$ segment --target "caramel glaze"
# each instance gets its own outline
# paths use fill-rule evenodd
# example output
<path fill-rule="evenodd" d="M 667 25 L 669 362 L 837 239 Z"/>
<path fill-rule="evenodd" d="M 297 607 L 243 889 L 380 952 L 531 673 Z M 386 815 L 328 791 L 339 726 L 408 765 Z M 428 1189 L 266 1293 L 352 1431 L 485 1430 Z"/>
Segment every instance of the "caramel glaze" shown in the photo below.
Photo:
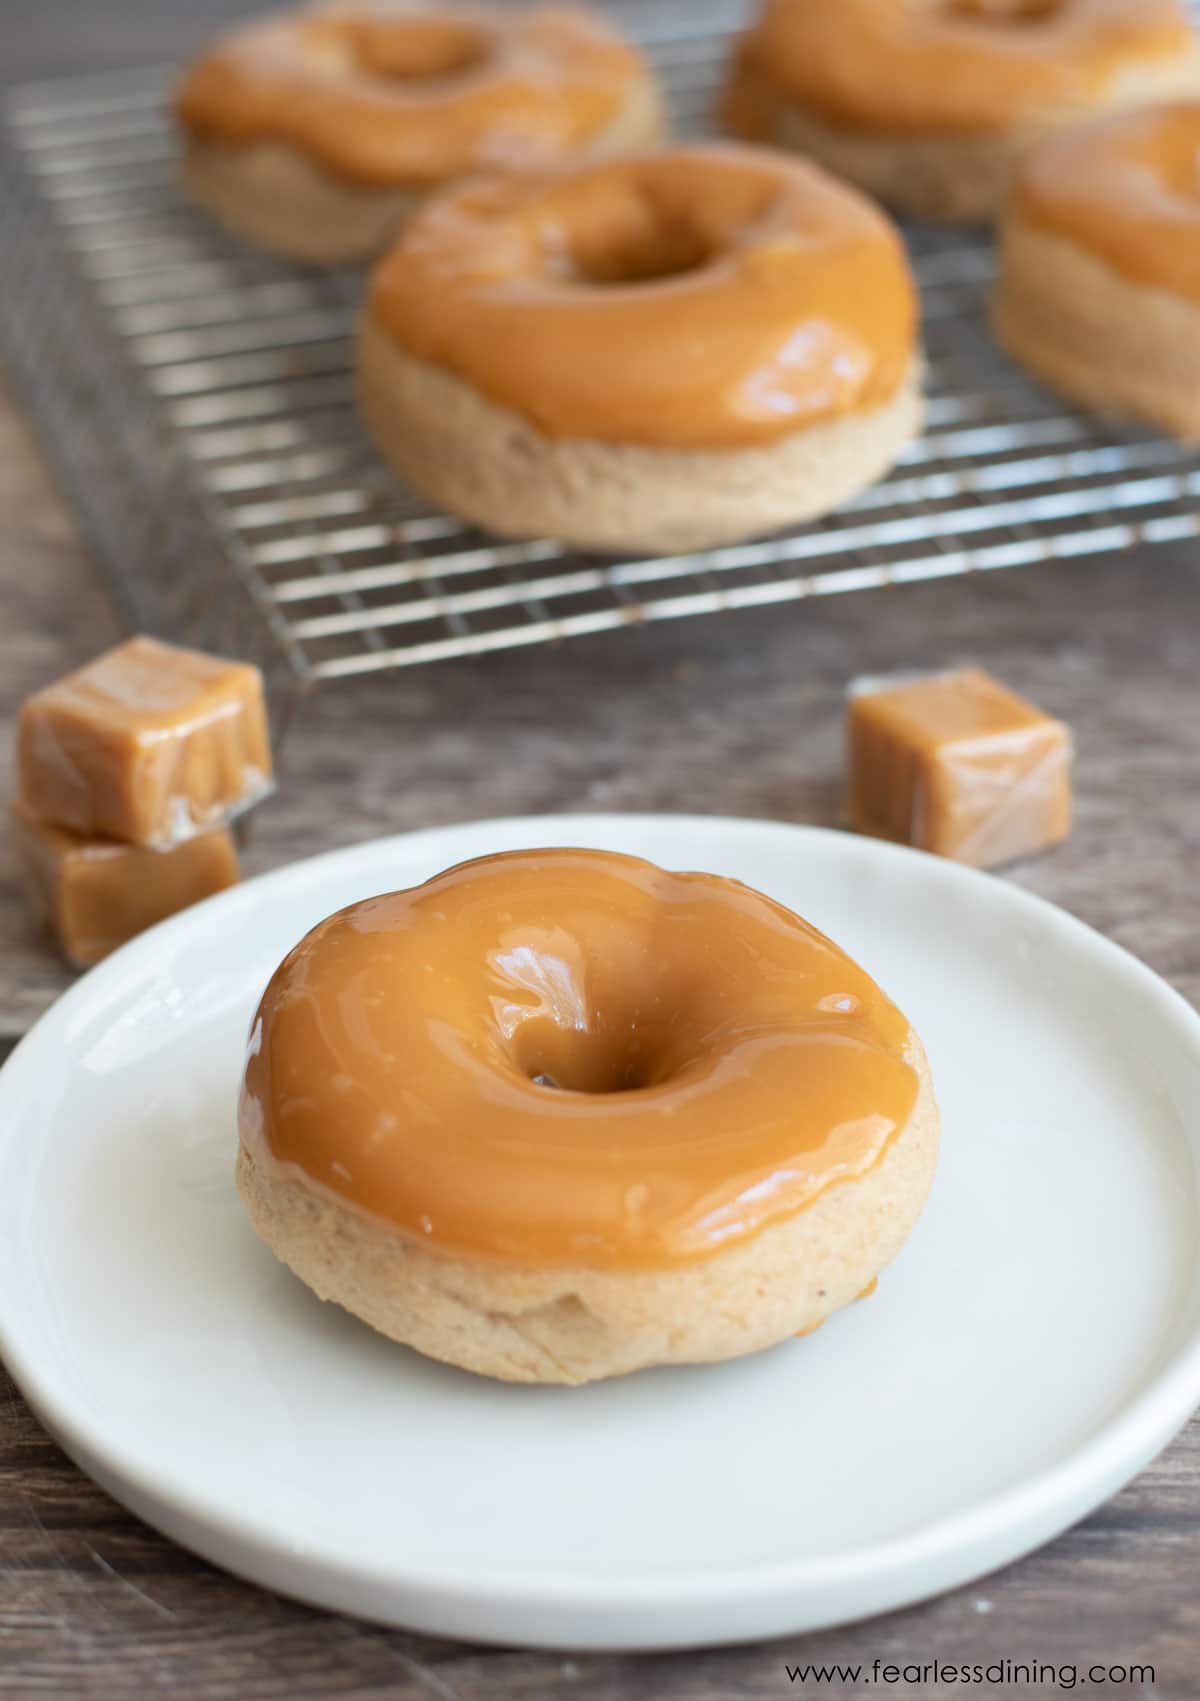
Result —
<path fill-rule="evenodd" d="M 463 378 L 494 402 L 526 417 L 546 435 L 681 449 L 728 448 L 769 442 L 828 418 L 886 403 L 913 369 L 916 335 L 916 297 L 899 237 L 885 217 L 861 196 L 806 163 L 756 149 L 714 143 L 633 159 L 576 166 L 537 176 L 470 183 L 439 197 L 416 214 L 372 277 L 367 312 L 408 354 Z"/>
<path fill-rule="evenodd" d="M 735 882 L 699 874 L 673 874 L 626 856 L 570 849 L 511 853 L 464 864 L 417 888 L 355 904 L 316 927 L 285 960 L 271 980 L 252 1027 L 239 1119 L 241 1138 L 257 1162 L 280 1164 L 307 1183 L 441 1251 L 531 1264 L 650 1271 L 704 1260 L 804 1208 L 831 1185 L 860 1177 L 877 1163 L 914 1108 L 919 1079 L 909 1061 L 910 1026 L 867 975 L 819 932 L 777 903 Z"/>
<path fill-rule="evenodd" d="M 1073 107 L 1091 109 L 1108 89 L 1130 75 L 1197 51 L 1184 0 L 766 0 L 758 21 L 743 43 L 722 116 L 730 129 L 750 139 L 766 139 L 772 109 L 780 99 L 797 102 L 836 125 L 869 132 L 974 133 L 999 130 L 1049 114 L 1059 118 Z"/>
<path fill-rule="evenodd" d="M 1049 233 L 1073 241 L 1135 283 L 1166 290 L 1200 304 L 1200 103 L 1191 103 L 1124 116 L 1082 129 L 1039 151 L 1024 169 L 1013 193 L 1012 212 Z"/>
<path fill-rule="evenodd" d="M 474 169 L 545 162 L 585 142 L 620 117 L 632 88 L 647 82 L 648 72 L 637 51 L 581 8 L 551 7 L 522 12 L 475 8 L 447 11 L 431 8 L 398 14 L 368 3 L 271 16 L 240 28 L 221 40 L 187 72 L 176 97 L 180 121 L 195 135 L 239 147 L 274 140 L 302 150 L 331 172 L 366 186 L 423 188 Z"/>
<path fill-rule="evenodd" d="M 878 1284 L 877 1279 L 873 1279 L 856 1297 L 856 1301 L 860 1302 L 873 1296 L 877 1290 Z M 795 1339 L 802 1339 L 814 1333 L 821 1328 L 828 1319 L 822 1320 L 796 1332 Z"/>

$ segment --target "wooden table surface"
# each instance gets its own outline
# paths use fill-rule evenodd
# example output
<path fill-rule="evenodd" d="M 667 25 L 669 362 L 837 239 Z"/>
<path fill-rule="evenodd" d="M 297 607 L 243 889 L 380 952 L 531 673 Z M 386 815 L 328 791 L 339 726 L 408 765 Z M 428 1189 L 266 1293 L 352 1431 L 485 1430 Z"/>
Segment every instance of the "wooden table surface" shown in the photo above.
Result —
<path fill-rule="evenodd" d="M 1067 847 L 1005 876 L 1056 900 L 1142 957 L 1194 1002 L 1200 999 L 1200 689 L 1200 567 L 1189 552 L 1090 560 L 637 631 L 339 688 L 305 709 L 279 799 L 262 811 L 249 871 L 384 832 L 523 811 L 688 810 L 834 824 L 839 810 L 841 691 L 853 673 L 976 660 L 1073 723 L 1079 740 L 1077 831 Z M 387 1631 L 293 1605 L 214 1570 L 148 1529 L 80 1475 L 41 1430 L 0 1368 L 0 1696 L 180 1696 L 195 1701 L 332 1696 L 471 1701 L 637 1698 L 656 1701 L 876 1692 L 848 1678 L 819 1685 L 789 1679 L 786 1667 L 804 1662 L 1049 1662 L 1153 1665 L 1155 1680 L 1108 1687 L 1115 1694 L 1200 1695 L 1200 1423 L 1195 1423 L 1138 1481 L 1078 1528 L 1020 1564 L 933 1603 L 853 1628 L 764 1647 L 649 1658 L 484 1651 Z M 0 795 L 10 790 L 12 720 L 25 693 L 101 649 L 118 631 L 21 416 L 0 390 Z M 235 5 L 186 10 L 148 0 L 3 9 L 5 77 L 165 56 Z M 16 1039 L 69 981 L 29 919 L 5 847 L 0 853 L 0 1036 Z M 951 1693 L 950 1688 L 919 1680 L 893 1689 L 908 1697 Z"/>

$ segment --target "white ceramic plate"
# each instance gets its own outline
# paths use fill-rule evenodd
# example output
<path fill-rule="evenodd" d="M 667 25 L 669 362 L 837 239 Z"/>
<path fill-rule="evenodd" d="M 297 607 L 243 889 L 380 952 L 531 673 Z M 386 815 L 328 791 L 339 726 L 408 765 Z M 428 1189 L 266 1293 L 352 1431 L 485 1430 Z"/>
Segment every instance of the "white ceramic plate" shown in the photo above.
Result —
<path fill-rule="evenodd" d="M 375 843 L 287 869 L 210 901 L 144 936 L 88 976 L 45 1017 L 0 1073 L 0 1352 L 40 1416 L 82 1467 L 151 1523 L 234 1571 L 320 1604 L 443 1635 L 557 1646 L 677 1646 L 791 1633 L 888 1609 L 971 1579 L 1057 1533 L 1111 1494 L 1159 1451 L 1200 1400 L 1200 1019 L 1147 969 L 1072 919 L 999 880 L 863 839 L 762 823 L 687 818 L 573 817 L 480 824 Z M 232 1184 L 235 1097 L 248 1018 L 276 960 L 320 917 L 357 897 L 416 882 L 463 857 L 553 842 L 601 846 L 740 877 L 808 915 L 871 968 L 925 1036 L 944 1113 L 943 1161 L 926 1215 L 875 1295 L 809 1338 L 730 1366 L 647 1373 L 577 1391 L 503 1387 L 423 1361 L 312 1298 L 248 1229 Z"/>

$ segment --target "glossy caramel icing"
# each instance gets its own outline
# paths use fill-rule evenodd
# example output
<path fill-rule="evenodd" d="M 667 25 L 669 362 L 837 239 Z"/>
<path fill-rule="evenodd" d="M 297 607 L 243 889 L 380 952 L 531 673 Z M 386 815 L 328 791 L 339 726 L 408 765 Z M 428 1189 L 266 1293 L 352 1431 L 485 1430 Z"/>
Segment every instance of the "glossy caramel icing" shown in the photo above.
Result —
<path fill-rule="evenodd" d="M 255 1162 L 283 1166 L 312 1186 L 443 1252 L 545 1265 L 646 1271 L 704 1260 L 806 1207 L 827 1188 L 869 1172 L 912 1113 L 918 1088 L 908 1023 L 863 970 L 800 917 L 738 883 L 705 875 L 668 873 L 638 859 L 577 849 L 509 853 L 459 866 L 418 888 L 357 903 L 316 927 L 273 976 L 253 1024 L 238 1124 Z"/>
<path fill-rule="evenodd" d="M 471 183 L 438 198 L 415 215 L 373 275 L 367 312 L 410 355 L 455 374 L 493 401 L 526 417 L 547 436 L 687 449 L 725 448 L 769 442 L 825 419 L 886 403 L 914 369 L 916 298 L 900 240 L 887 218 L 862 197 L 805 162 L 754 149 L 716 143 L 526 177 Z"/>
<path fill-rule="evenodd" d="M 1058 121 L 1074 106 L 1088 111 L 1119 80 L 1197 50 L 1184 0 L 767 0 L 756 24 L 744 41 L 723 113 L 730 128 L 753 139 L 763 138 L 776 100 L 791 100 L 841 126 L 872 132 L 967 133 L 999 130 L 1047 115 Z"/>
<path fill-rule="evenodd" d="M 531 10 L 417 8 L 401 13 L 364 2 L 275 15 L 244 26 L 221 40 L 191 68 L 180 86 L 176 104 L 182 124 L 196 135 L 239 147 L 274 140 L 302 150 L 331 172 L 367 186 L 423 188 L 471 170 L 543 162 L 576 148 L 619 118 L 633 89 L 650 81 L 637 50 L 581 8 L 553 6 Z"/>
<path fill-rule="evenodd" d="M 1017 181 L 1012 204 L 1013 213 L 1052 234 L 1073 241 L 1135 283 L 1170 291 L 1200 304 L 1200 104 L 1196 102 L 1122 116 L 1077 131 L 1035 153 Z"/>

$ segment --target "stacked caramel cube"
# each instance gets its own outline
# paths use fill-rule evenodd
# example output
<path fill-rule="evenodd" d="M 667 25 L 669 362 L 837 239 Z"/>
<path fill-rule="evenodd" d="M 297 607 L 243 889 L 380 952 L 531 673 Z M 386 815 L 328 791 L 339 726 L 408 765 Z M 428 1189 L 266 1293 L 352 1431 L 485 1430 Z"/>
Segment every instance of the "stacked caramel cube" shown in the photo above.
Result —
<path fill-rule="evenodd" d="M 67 958 L 79 967 L 92 964 L 152 924 L 238 881 L 238 861 L 228 822 L 272 788 L 272 764 L 261 674 L 256 668 L 137 636 L 27 700 L 20 716 L 17 748 L 19 796 L 11 811 L 17 843 L 33 894 Z"/>

